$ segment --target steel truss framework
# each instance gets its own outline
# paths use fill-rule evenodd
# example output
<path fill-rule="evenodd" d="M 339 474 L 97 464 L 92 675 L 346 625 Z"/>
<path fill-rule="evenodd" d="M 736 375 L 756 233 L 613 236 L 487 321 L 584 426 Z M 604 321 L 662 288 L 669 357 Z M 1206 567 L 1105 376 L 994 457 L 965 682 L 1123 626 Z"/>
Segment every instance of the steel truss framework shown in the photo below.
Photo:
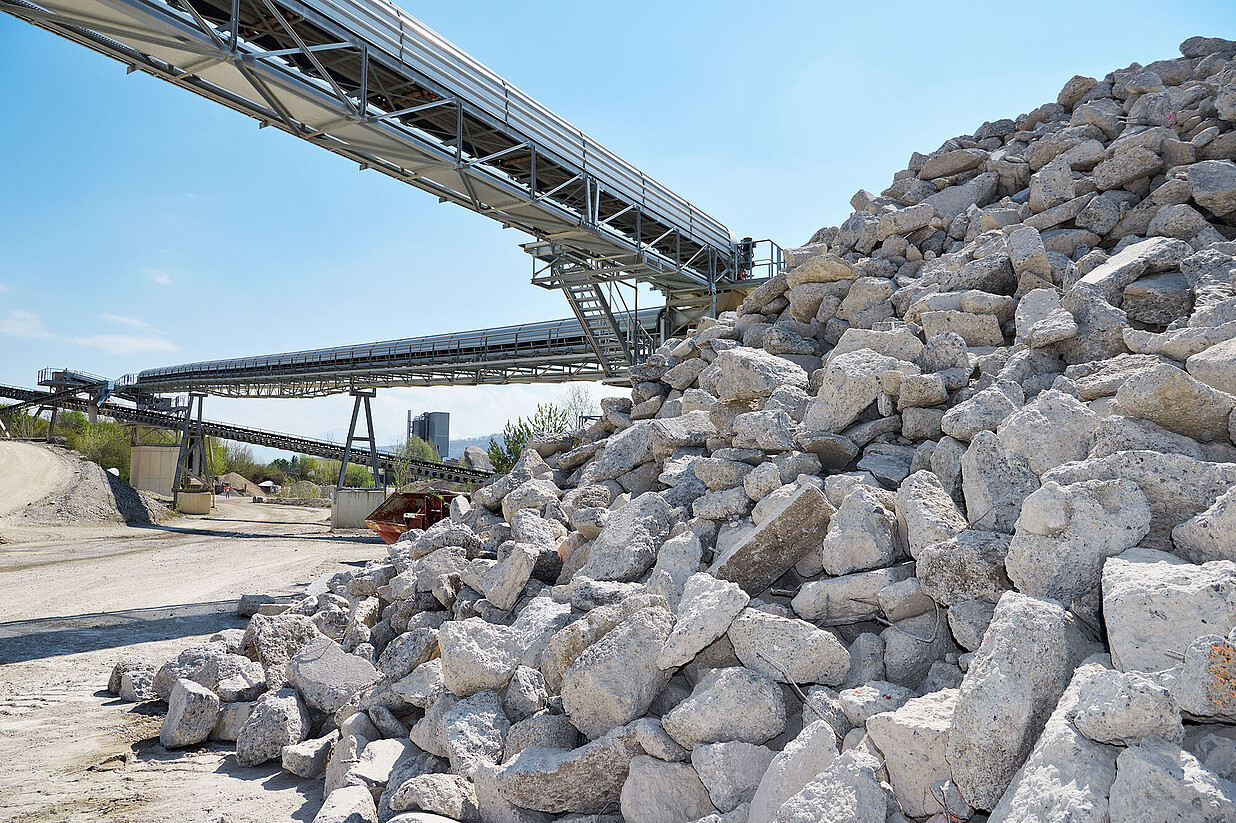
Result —
<path fill-rule="evenodd" d="M 574 319 L 551 321 L 280 354 L 202 362 L 146 370 L 118 380 L 114 391 L 122 396 L 139 396 L 188 391 L 205 391 L 216 395 L 242 397 L 312 397 L 364 388 L 416 386 L 497 384 L 513 382 L 557 382 L 604 379 L 607 375 L 580 323 Z M 647 309 L 635 314 L 623 314 L 614 319 L 621 334 L 646 339 L 659 332 L 661 309 Z"/>
<path fill-rule="evenodd" d="M 201 431 L 207 436 L 270 447 L 295 453 L 338 460 L 343 458 L 344 445 L 283 433 L 203 419 Z M 96 404 L 92 401 L 61 396 L 54 403 L 61 408 L 86 412 L 93 406 L 98 413 L 126 424 L 183 432 L 185 424 L 185 410 L 167 412 L 138 409 L 107 401 Z M 406 466 L 418 477 L 462 483 L 482 483 L 490 477 L 488 473 L 453 465 L 410 459 L 400 460 L 390 452 L 379 450 L 376 455 L 379 466 L 389 470 L 397 465 Z M 20 402 L 0 409 L 0 415 L 12 408 L 37 406 L 48 399 L 51 393 L 0 384 L 0 395 Z M 374 455 L 367 449 L 353 447 L 350 457 L 356 461 L 371 462 Z"/>
<path fill-rule="evenodd" d="M 669 303 L 679 291 L 712 293 L 744 276 L 736 237 L 726 227 L 575 128 L 394 5 L 380 0 L 37 0 L 0 0 L 0 9 L 126 63 L 131 68 L 157 76 L 357 162 L 362 169 L 374 169 L 534 236 L 526 251 L 566 276 L 620 277 L 644 282 L 665 293 Z"/>

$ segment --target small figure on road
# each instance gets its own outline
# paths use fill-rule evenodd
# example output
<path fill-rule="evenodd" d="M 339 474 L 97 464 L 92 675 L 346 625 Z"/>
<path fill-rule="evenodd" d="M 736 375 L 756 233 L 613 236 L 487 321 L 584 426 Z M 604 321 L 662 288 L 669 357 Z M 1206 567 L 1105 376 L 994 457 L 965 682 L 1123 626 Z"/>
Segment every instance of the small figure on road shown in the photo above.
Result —
<path fill-rule="evenodd" d="M 224 495 L 225 493 L 225 499 L 230 499 L 230 493 L 231 491 L 230 484 L 225 484 Z"/>

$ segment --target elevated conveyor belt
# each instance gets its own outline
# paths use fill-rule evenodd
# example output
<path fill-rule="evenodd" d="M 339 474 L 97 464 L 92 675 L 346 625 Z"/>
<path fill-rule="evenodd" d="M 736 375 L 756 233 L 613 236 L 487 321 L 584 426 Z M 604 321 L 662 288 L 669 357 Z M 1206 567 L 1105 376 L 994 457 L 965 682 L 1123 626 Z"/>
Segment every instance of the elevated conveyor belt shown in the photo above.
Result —
<path fill-rule="evenodd" d="M 347 346 L 195 363 L 150 369 L 120 379 L 115 387 L 118 393 L 134 392 L 147 395 L 188 391 L 240 397 L 313 397 L 360 388 L 495 384 L 514 382 L 558 382 L 601 379 L 607 376 L 583 327 L 575 318 Z M 639 311 L 635 324 L 630 314 L 619 315 L 615 322 L 626 339 L 637 341 L 656 332 L 661 309 Z"/>
<path fill-rule="evenodd" d="M 1 10 L 241 112 L 319 146 L 535 237 L 525 248 L 549 270 L 536 281 L 554 289 L 577 281 L 635 280 L 665 292 L 672 308 L 704 295 L 745 275 L 737 239 L 728 228 L 580 131 L 393 4 L 380 0 L 0 0 Z M 640 116 L 656 116 L 652 104 Z M 731 112 L 715 112 L 724 122 Z"/>
<path fill-rule="evenodd" d="M 212 421 L 203 421 L 203 431 L 208 436 L 274 448 L 299 454 L 341 460 L 344 449 L 343 445 L 294 435 Z M 177 430 L 183 426 L 183 416 L 161 412 L 140 410 L 110 402 L 103 402 L 97 406 L 98 413 L 124 423 Z M 415 476 L 461 483 L 483 483 L 491 476 L 487 473 L 452 465 L 412 459 L 405 462 Z M 62 397 L 51 401 L 51 393 L 0 384 L 0 396 L 19 401 L 14 405 L 37 406 L 42 401 L 54 402 L 59 407 L 84 412 L 89 410 L 90 402 L 83 400 Z M 371 463 L 371 451 L 353 446 L 351 460 L 363 466 Z M 379 449 L 377 457 L 380 465 L 389 469 L 396 465 L 396 455 Z M 2 413 L 9 407 L 0 407 Z"/>

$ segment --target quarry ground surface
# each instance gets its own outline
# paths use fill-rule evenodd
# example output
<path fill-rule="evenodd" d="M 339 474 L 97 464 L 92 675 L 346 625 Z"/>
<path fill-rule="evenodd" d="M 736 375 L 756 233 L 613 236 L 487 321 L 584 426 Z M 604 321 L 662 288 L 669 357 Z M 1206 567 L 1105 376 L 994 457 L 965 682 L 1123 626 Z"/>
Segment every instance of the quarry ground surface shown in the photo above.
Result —
<path fill-rule="evenodd" d="M 273 762 L 257 769 L 238 766 L 230 744 L 208 744 L 171 755 L 157 744 L 163 708 L 122 703 L 103 692 L 113 663 L 124 655 L 165 659 L 225 628 L 243 628 L 247 622 L 233 615 L 237 599 L 244 593 L 295 593 L 322 573 L 385 554 L 384 545 L 366 533 L 331 534 L 325 510 L 221 500 L 211 517 L 185 517 L 159 527 L 133 528 L 111 525 L 44 529 L 27 543 L 4 515 L 55 485 L 46 476 L 56 470 L 56 460 L 0 443 L 0 531 L 9 541 L 0 548 L 0 691 L 0 821 L 211 821 L 311 820 L 321 803 L 321 781 L 295 779 Z"/>

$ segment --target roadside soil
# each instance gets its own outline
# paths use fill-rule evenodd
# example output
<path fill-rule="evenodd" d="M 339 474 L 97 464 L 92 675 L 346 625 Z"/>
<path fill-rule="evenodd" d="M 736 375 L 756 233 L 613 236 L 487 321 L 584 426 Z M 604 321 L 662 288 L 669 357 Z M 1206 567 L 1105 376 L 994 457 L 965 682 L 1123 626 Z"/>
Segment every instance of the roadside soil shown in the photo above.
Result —
<path fill-rule="evenodd" d="M 37 495 L 55 492 L 55 483 L 39 483 L 37 476 L 57 472 L 55 463 L 28 454 L 16 461 L 9 450 L 0 450 L 0 532 L 9 540 L 0 549 L 0 705 L 0 821 L 73 823 L 104 820 L 120 823 L 311 821 L 321 802 L 321 781 L 295 779 L 273 762 L 257 769 L 237 765 L 232 744 L 213 743 L 168 753 L 157 742 L 164 704 L 124 704 L 104 692 L 112 665 L 123 656 L 143 656 L 162 661 L 226 628 L 243 628 L 247 622 L 233 615 L 237 599 L 245 593 L 293 594 L 324 573 L 385 555 L 385 546 L 369 532 L 330 532 L 326 510 L 251 503 L 242 499 L 220 500 L 213 515 L 181 518 L 161 525 L 130 527 L 116 525 L 54 526 L 15 534 L 3 513 L 18 510 Z M 37 477 L 14 491 L 12 480 Z"/>

